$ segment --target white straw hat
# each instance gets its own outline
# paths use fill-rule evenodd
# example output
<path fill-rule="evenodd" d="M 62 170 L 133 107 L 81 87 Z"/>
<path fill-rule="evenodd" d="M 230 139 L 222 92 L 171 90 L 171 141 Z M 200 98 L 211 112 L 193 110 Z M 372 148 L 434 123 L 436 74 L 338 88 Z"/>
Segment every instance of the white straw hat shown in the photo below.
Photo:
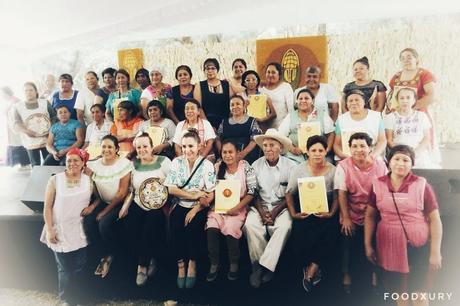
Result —
<path fill-rule="evenodd" d="M 259 146 L 259 147 L 263 148 L 263 141 L 268 138 L 273 139 L 277 141 L 282 144 L 282 149 L 281 154 L 285 155 L 292 145 L 292 144 L 291 140 L 287 137 L 283 136 L 278 130 L 274 128 L 271 128 L 267 130 L 265 134 L 261 135 L 254 136 L 254 140 Z"/>

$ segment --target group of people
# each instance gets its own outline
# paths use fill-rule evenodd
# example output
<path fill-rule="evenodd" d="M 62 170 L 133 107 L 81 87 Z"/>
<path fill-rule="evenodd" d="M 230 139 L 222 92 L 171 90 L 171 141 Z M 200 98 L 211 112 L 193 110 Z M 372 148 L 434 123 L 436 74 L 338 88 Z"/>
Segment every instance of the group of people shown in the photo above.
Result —
<path fill-rule="evenodd" d="M 175 75 L 179 84 L 173 87 L 163 82 L 164 67 L 153 67 L 150 74 L 143 68 L 134 77 L 143 91 L 130 87 L 130 75 L 124 70 L 105 69 L 102 74 L 105 87 L 98 88 L 98 77 L 93 71 L 86 74 L 87 88 L 78 92 L 72 88 L 72 77 L 66 73 L 59 77 L 60 89 L 51 95 L 51 103 L 40 99 L 34 83 L 25 83 L 26 102 L 14 105 L 14 118 L 29 154 L 38 162 L 45 149 L 44 165 L 66 164 L 65 172 L 52 177 L 48 184 L 44 211 L 45 223 L 42 239 L 54 251 L 58 268 L 60 297 L 65 300 L 69 281 L 85 264 L 87 244 L 98 244 L 104 252 L 94 274 L 105 278 L 117 252 L 117 226 L 135 238 L 130 241 L 138 259 L 136 283 L 141 287 L 160 268 L 158 252 L 169 244 L 177 264 L 177 287 L 193 288 L 197 280 L 197 260 L 202 244 L 206 242 L 210 263 L 206 281 L 213 282 L 221 271 L 220 236 L 225 237 L 230 265 L 227 274 L 229 281 L 239 278 L 240 238 L 246 236 L 252 268 L 249 282 L 255 289 L 272 280 L 280 256 L 289 238 L 301 242 L 295 250 L 304 290 L 309 292 L 320 282 L 334 246 L 340 242 L 344 292 L 351 293 L 356 275 L 361 273 L 369 276 L 368 284 L 376 286 L 378 281 L 399 291 L 426 291 L 435 271 L 440 268 L 442 229 L 437 200 L 429 183 L 411 172 L 412 167 L 433 167 L 435 144 L 433 129 L 427 108 L 434 100 L 434 78 L 430 72 L 418 66 L 418 55 L 414 49 L 404 49 L 399 56 L 404 68 L 390 81 L 391 93 L 387 101 L 385 84 L 369 78 L 369 64 L 367 58 L 358 59 L 353 66 L 355 81 L 345 85 L 342 99 L 329 84 L 320 83 L 321 69 L 315 66 L 306 68 L 306 85 L 293 92 L 291 86 L 282 80 L 282 66 L 277 62 L 266 66 L 266 83 L 262 88 L 259 75 L 240 58 L 233 62 L 234 76 L 227 80 L 218 79 L 219 62 L 211 57 L 202 64 L 206 80 L 191 85 L 192 71 L 187 65 L 178 66 Z M 300 178 L 323 177 L 328 211 L 308 214 L 300 210 Z M 238 180 L 240 200 L 238 204 L 224 213 L 215 211 L 216 187 L 223 180 Z M 254 96 L 266 98 L 266 115 L 259 118 L 248 115 L 247 109 Z M 304 122 L 318 122 L 319 132 L 300 143 L 299 130 Z M 43 122 L 47 122 L 48 134 L 38 132 L 46 129 Z M 359 259 L 367 258 L 372 267 Z M 52 124 L 56 114 L 58 121 Z"/>

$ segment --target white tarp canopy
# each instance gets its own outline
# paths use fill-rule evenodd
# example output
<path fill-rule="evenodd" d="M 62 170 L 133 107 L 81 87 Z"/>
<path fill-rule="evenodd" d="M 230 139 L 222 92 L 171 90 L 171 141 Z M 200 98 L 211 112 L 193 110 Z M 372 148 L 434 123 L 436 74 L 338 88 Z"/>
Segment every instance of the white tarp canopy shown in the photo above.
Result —
<path fill-rule="evenodd" d="M 406 1 L 394 0 L 379 1 L 359 0 L 323 0 L 319 1 L 305 0 L 169 0 L 165 1 L 139 0 L 125 1 L 115 0 L 80 0 L 74 1 L 52 0 L 31 1 L 17 0 L 0 0 L 0 26 L 2 30 L 2 40 L 0 47 L 2 53 L 36 57 L 94 41 L 118 39 L 139 40 L 221 33 L 231 33 L 300 24 L 335 23 L 379 19 L 393 17 L 406 17 L 460 12 L 460 2 L 449 0 L 410 0 Z"/>

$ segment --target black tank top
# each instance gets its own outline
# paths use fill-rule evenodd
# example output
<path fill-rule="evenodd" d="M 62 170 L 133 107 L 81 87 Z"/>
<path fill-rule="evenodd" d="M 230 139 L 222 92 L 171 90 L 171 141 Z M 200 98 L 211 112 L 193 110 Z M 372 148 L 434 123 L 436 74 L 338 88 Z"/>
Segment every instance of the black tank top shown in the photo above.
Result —
<path fill-rule="evenodd" d="M 229 85 L 228 81 L 220 80 L 223 91 L 222 95 L 210 92 L 207 81 L 200 81 L 200 87 L 202 95 L 202 104 L 203 110 L 208 120 L 213 127 L 217 129 L 221 122 L 225 119 L 229 118 L 230 113 L 229 104 Z"/>
<path fill-rule="evenodd" d="M 173 103 L 173 110 L 177 118 L 181 121 L 185 120 L 185 105 L 189 100 L 193 98 L 193 93 L 195 86 L 196 85 L 192 85 L 192 89 L 189 95 L 185 96 L 181 95 L 179 85 L 172 87 Z"/>

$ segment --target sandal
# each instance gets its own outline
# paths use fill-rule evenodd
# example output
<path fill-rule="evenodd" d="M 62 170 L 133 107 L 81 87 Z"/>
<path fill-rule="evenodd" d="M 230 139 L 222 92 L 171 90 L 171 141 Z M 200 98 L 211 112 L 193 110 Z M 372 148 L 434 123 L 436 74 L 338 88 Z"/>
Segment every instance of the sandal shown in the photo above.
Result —
<path fill-rule="evenodd" d="M 112 256 L 108 256 L 104 258 L 102 262 L 101 260 L 102 267 L 101 274 L 101 278 L 105 278 L 108 273 L 110 269 L 110 266 L 113 260 L 113 258 Z"/>
<path fill-rule="evenodd" d="M 94 275 L 96 275 L 100 276 L 102 273 L 103 267 L 104 261 L 105 263 L 105 258 L 102 258 L 100 261 L 100 262 L 97 267 L 94 273 Z"/>

